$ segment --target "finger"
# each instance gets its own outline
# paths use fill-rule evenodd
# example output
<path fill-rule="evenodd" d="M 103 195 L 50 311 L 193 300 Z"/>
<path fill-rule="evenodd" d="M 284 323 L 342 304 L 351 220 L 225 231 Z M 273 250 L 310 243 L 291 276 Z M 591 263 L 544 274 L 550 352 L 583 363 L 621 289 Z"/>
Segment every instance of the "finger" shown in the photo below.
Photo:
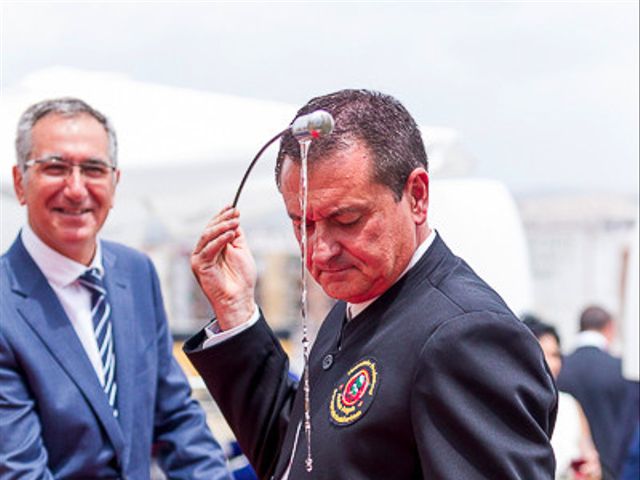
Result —
<path fill-rule="evenodd" d="M 230 207 L 226 207 L 213 217 L 209 221 L 205 227 L 209 227 L 216 224 L 222 222 L 232 219 L 239 219 L 239 212 L 237 209 Z"/>
<path fill-rule="evenodd" d="M 202 234 L 193 252 L 194 256 L 200 254 L 204 248 L 211 244 L 218 244 L 217 240 L 222 237 L 235 238 L 237 229 L 239 226 L 237 220 L 231 220 L 216 224 L 206 229 Z M 228 239 L 223 242 L 228 244 Z"/>
<path fill-rule="evenodd" d="M 192 267 L 205 269 L 214 264 L 225 249 L 233 240 L 235 236 L 234 230 L 230 230 L 216 237 L 205 244 L 203 246 L 199 252 L 192 255 Z"/>
<path fill-rule="evenodd" d="M 235 235 L 231 245 L 238 248 L 248 249 L 248 245 L 246 237 L 244 233 L 244 232 L 240 226 L 238 226 L 238 227 L 235 231 Z"/>
<path fill-rule="evenodd" d="M 237 213 L 229 212 L 222 212 L 215 217 L 208 223 L 200 237 L 194 249 L 193 253 L 198 254 L 207 243 L 219 236 L 231 230 L 236 230 L 239 226 L 239 219 Z"/>
<path fill-rule="evenodd" d="M 209 227 L 217 223 L 234 218 L 239 218 L 239 211 L 232 207 L 228 206 L 224 208 L 210 219 L 205 227 Z"/>
<path fill-rule="evenodd" d="M 231 206 L 228 205 L 223 208 L 222 208 L 218 214 L 213 217 L 214 219 L 217 218 L 221 218 L 225 217 L 227 218 L 231 216 L 235 216 L 239 215 L 239 211 L 235 208 Z"/>

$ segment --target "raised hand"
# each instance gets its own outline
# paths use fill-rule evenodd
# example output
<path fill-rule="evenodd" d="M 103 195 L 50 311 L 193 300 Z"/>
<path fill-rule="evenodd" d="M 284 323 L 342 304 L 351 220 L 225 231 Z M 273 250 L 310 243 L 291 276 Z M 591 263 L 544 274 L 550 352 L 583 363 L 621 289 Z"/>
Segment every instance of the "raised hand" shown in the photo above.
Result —
<path fill-rule="evenodd" d="M 239 213 L 237 209 L 228 206 L 210 220 L 200 238 L 191 256 L 191 266 L 201 288 L 212 306 L 222 330 L 227 330 L 248 321 L 255 308 L 254 292 L 257 276 L 255 262 L 246 242 L 245 236 L 240 228 Z"/>

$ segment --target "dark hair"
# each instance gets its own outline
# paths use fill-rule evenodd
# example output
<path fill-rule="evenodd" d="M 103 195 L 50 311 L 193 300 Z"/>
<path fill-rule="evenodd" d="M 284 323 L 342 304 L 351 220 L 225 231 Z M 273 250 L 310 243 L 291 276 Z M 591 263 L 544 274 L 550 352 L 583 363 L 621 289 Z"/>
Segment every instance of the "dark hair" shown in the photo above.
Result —
<path fill-rule="evenodd" d="M 310 163 L 318 159 L 348 148 L 356 141 L 363 142 L 373 155 L 373 180 L 390 188 L 398 201 L 402 198 L 402 193 L 409 174 L 417 167 L 428 169 L 428 161 L 420 131 L 415 121 L 399 101 L 388 95 L 373 91 L 365 90 L 347 89 L 312 99 L 298 111 L 295 118 L 319 109 L 329 112 L 335 120 L 335 127 L 332 133 L 311 142 L 308 157 Z M 286 156 L 296 163 L 300 162 L 300 148 L 298 140 L 288 131 L 282 136 L 275 169 L 276 183 L 280 189 L 281 171 L 283 162 Z"/>
<path fill-rule="evenodd" d="M 554 337 L 560 347 L 561 342 L 559 336 L 555 327 L 540 320 L 539 318 L 532 314 L 526 314 L 522 316 L 522 321 L 531 331 L 538 340 L 546 335 L 550 335 Z"/>
<path fill-rule="evenodd" d="M 16 148 L 17 163 L 21 170 L 25 170 L 25 164 L 31 154 L 32 145 L 31 136 L 34 125 L 42 118 L 50 114 L 55 114 L 70 117 L 82 114 L 88 114 L 99 122 L 104 128 L 108 136 L 109 154 L 110 160 L 113 165 L 117 167 L 117 140 L 114 127 L 106 116 L 83 101 L 79 99 L 71 97 L 62 97 L 64 98 L 50 99 L 41 101 L 30 106 L 22 115 L 19 119 L 15 144 Z"/>
<path fill-rule="evenodd" d="M 612 321 L 612 317 L 610 313 L 604 309 L 598 306 L 593 305 L 586 308 L 582 313 L 580 317 L 580 331 L 593 330 L 600 331 L 608 325 Z"/>

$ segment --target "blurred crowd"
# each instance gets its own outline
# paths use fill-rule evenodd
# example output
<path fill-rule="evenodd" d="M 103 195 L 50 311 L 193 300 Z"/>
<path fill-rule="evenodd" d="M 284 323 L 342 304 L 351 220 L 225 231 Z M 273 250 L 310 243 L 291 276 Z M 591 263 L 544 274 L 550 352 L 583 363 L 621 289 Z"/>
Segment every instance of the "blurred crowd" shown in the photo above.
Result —
<path fill-rule="evenodd" d="M 522 319 L 539 341 L 549 368 L 557 383 L 559 396 L 558 414 L 552 440 L 557 466 L 555 479 L 622 480 L 636 480 L 640 478 L 639 455 L 639 428 L 640 390 L 638 379 L 624 379 L 621 359 L 613 355 L 611 351 L 616 334 L 614 317 L 601 306 L 592 305 L 584 309 L 579 319 L 579 331 L 572 351 L 566 355 L 562 355 L 560 338 L 555 328 L 534 315 L 527 314 Z"/>

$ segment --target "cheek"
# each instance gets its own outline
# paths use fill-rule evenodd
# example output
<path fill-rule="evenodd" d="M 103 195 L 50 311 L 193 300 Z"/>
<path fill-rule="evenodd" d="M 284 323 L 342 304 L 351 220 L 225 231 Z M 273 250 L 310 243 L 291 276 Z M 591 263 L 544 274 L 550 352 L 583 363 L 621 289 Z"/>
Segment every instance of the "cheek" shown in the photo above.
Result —
<path fill-rule="evenodd" d="M 355 256 L 370 264 L 379 264 L 386 263 L 391 255 L 394 246 L 393 239 L 389 232 L 373 225 L 364 230 L 358 235 L 348 242 L 348 250 Z"/>
<path fill-rule="evenodd" d="M 33 205 L 46 205 L 54 199 L 61 189 L 53 185 L 38 185 L 32 182 L 24 192 L 25 203 Z"/>
<path fill-rule="evenodd" d="M 114 191 L 113 187 L 100 187 L 96 188 L 91 188 L 89 191 L 90 195 L 103 212 L 108 210 L 113 207 L 115 198 Z"/>

